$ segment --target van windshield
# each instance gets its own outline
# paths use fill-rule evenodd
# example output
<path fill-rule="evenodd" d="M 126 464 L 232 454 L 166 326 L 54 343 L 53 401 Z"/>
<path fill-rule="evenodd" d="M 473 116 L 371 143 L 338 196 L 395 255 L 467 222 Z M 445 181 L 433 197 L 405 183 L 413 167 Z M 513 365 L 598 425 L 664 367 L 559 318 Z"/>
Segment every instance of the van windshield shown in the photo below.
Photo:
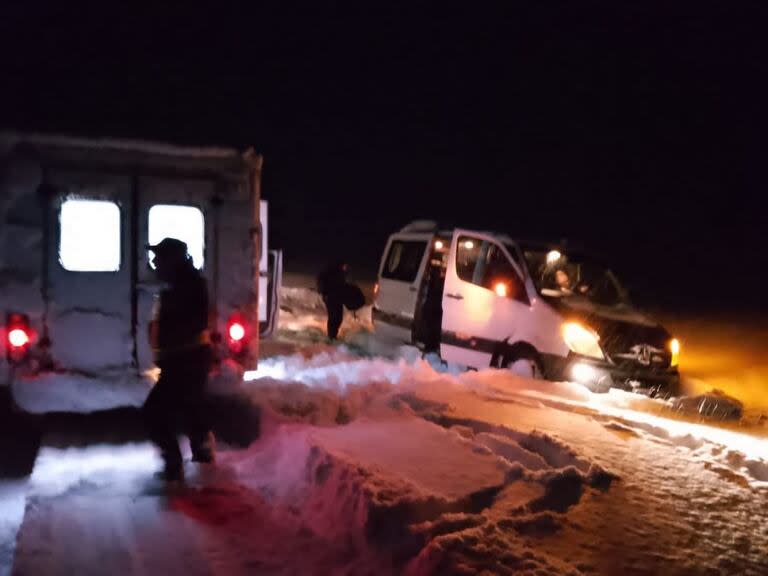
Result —
<path fill-rule="evenodd" d="M 537 250 L 525 250 L 524 255 L 531 275 L 537 290 L 542 296 L 588 302 L 603 306 L 623 306 L 628 304 L 626 293 L 612 272 L 606 268 L 577 257 L 572 257 L 556 250 L 543 251 Z"/>

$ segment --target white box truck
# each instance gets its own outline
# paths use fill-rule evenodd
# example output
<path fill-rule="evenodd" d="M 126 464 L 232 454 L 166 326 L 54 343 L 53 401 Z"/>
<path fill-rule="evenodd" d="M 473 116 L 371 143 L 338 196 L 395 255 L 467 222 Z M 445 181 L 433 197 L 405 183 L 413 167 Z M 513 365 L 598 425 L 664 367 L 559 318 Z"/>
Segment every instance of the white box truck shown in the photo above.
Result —
<path fill-rule="evenodd" d="M 262 158 L 250 149 L 184 147 L 153 142 L 79 138 L 0 132 L 0 384 L 22 388 L 44 380 L 47 386 L 56 386 L 57 378 L 81 382 L 68 390 L 82 390 L 83 395 L 96 394 L 100 387 L 116 390 L 146 377 L 154 362 L 146 334 L 154 298 L 161 287 L 150 266 L 150 255 L 145 247 L 167 236 L 185 241 L 195 264 L 207 279 L 210 299 L 210 330 L 217 360 L 232 358 L 248 369 L 257 366 L 259 336 L 270 334 L 277 317 L 282 254 L 266 249 L 267 205 L 260 197 Z M 87 397 L 75 405 L 90 406 Z"/>

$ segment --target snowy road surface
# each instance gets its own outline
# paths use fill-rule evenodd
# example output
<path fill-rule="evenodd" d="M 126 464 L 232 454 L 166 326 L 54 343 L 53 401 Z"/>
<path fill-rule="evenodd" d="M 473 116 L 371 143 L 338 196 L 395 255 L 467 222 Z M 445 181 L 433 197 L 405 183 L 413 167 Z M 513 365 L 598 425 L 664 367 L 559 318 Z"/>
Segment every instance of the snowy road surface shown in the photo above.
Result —
<path fill-rule="evenodd" d="M 19 507 L 19 490 L 25 499 L 11 572 L 15 574 L 68 573 L 175 574 L 242 573 L 292 574 L 361 573 L 495 573 L 764 574 L 768 569 L 768 446 L 760 435 L 667 417 L 625 393 L 595 395 L 570 384 L 526 381 L 501 371 L 460 374 L 439 372 L 422 360 L 365 359 L 341 348 L 266 360 L 261 369 L 266 376 L 247 383 L 247 393 L 275 411 L 261 439 L 245 450 L 223 450 L 216 468 L 188 466 L 189 487 L 167 493 L 151 477 L 159 462 L 148 443 L 40 449 L 32 476 L 9 497 L 3 492 L 4 509 Z"/>
<path fill-rule="evenodd" d="M 315 319 L 291 311 L 294 335 L 276 346 L 298 352 L 265 360 L 243 385 L 243 392 L 263 407 L 262 436 L 247 449 L 222 448 L 215 468 L 187 463 L 188 486 L 167 491 L 151 477 L 160 462 L 145 441 L 69 446 L 59 438 L 45 437 L 30 477 L 0 482 L 0 574 L 474 574 L 768 574 L 768 442 L 764 426 L 711 423 L 657 401 L 618 392 L 595 395 L 576 385 L 524 380 L 500 370 L 465 373 L 422 360 L 405 348 L 399 355 L 378 356 L 382 348 L 363 333 L 348 333 L 350 346 L 337 348 L 317 343 Z"/>

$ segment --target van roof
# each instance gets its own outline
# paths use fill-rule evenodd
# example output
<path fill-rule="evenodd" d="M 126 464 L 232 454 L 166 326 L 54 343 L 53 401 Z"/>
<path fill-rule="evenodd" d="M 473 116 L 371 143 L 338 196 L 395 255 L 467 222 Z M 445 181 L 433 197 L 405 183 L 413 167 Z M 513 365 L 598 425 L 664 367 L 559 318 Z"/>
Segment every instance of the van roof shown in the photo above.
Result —
<path fill-rule="evenodd" d="M 551 240 L 538 238 L 514 237 L 507 233 L 495 230 L 479 229 L 469 229 L 476 232 L 494 236 L 505 242 L 513 243 L 525 250 L 543 251 L 556 249 L 571 252 L 581 252 L 583 247 L 571 242 L 566 238 L 561 238 L 558 240 Z M 397 233 L 431 233 L 443 236 L 448 236 L 452 235 L 456 227 L 452 226 L 441 226 L 437 222 L 430 220 L 415 220 L 400 229 Z"/>

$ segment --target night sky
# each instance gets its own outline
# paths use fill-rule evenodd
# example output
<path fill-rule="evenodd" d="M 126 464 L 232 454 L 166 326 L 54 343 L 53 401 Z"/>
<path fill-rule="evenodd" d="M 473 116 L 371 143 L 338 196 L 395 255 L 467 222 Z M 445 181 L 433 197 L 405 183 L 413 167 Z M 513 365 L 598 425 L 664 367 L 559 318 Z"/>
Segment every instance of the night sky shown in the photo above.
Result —
<path fill-rule="evenodd" d="M 568 239 L 611 263 L 641 304 L 696 309 L 763 308 L 763 278 L 768 268 L 766 189 L 766 18 L 758 3 L 532 2 L 464 3 L 455 11 L 446 3 L 278 3 L 226 9 L 221 2 L 197 9 L 187 4 L 129 12 L 103 6 L 62 3 L 55 10 L 3 4 L 0 22 L 0 126 L 13 129 L 164 140 L 192 144 L 252 145 L 265 156 L 263 195 L 271 202 L 271 244 L 284 249 L 287 269 L 316 270 L 325 258 L 345 257 L 359 276 L 373 273 L 388 233 L 415 219 L 435 219 L 447 224 L 501 230 L 518 237 Z"/>

